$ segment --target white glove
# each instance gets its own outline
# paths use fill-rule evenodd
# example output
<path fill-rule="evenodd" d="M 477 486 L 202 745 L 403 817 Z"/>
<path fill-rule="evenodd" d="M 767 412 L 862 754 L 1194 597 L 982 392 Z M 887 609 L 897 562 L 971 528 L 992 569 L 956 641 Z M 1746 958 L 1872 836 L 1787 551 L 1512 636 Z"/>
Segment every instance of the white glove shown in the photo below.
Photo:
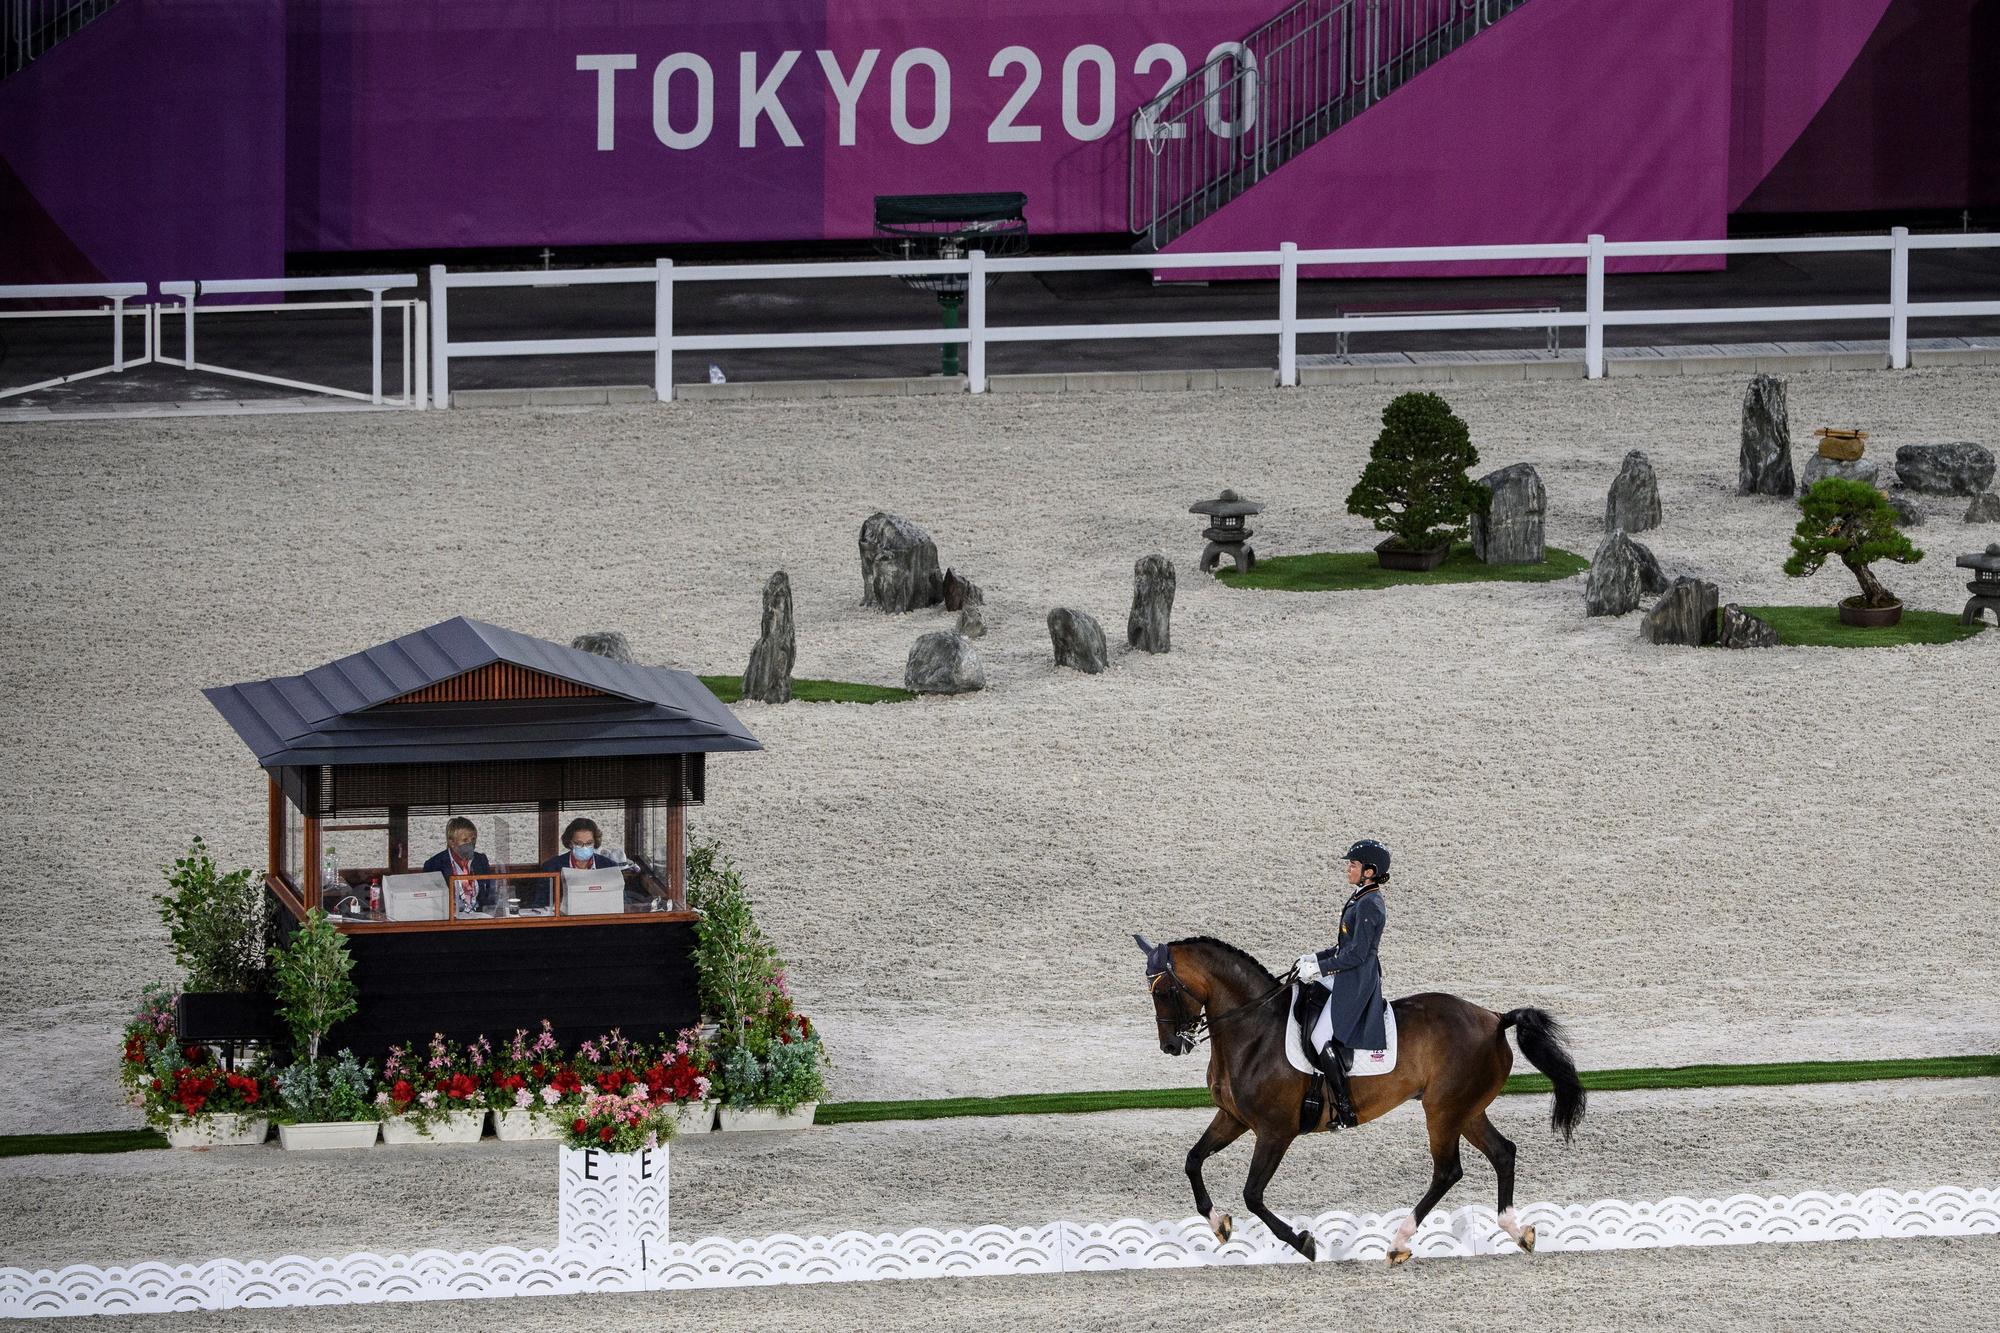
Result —
<path fill-rule="evenodd" d="M 1300 979 L 1304 981 L 1311 981 L 1320 977 L 1321 971 L 1316 951 L 1302 954 L 1297 961 L 1296 965 Z"/>

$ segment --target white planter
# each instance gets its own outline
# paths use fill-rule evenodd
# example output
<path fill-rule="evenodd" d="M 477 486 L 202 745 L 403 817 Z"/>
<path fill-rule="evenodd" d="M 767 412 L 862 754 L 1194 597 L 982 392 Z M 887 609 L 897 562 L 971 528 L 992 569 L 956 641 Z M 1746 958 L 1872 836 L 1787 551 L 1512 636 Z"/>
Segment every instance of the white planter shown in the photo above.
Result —
<path fill-rule="evenodd" d="M 269 1125 L 268 1117 L 229 1113 L 221 1113 L 203 1117 L 178 1121 L 165 1130 L 165 1135 L 173 1148 L 200 1149 L 231 1146 L 253 1146 L 262 1144 L 267 1137 Z"/>
<path fill-rule="evenodd" d="M 717 1102 L 710 1100 L 701 1102 L 681 1104 L 674 1108 L 673 1116 L 676 1136 L 708 1133 L 714 1128 Z"/>
<path fill-rule="evenodd" d="M 818 1101 L 799 1104 L 791 1113 L 781 1113 L 774 1107 L 761 1105 L 744 1108 L 723 1106 L 720 1112 L 718 1128 L 725 1132 L 761 1132 L 804 1129 L 812 1124 Z"/>
<path fill-rule="evenodd" d="M 373 1120 L 279 1124 L 280 1143 L 285 1150 L 310 1150 L 373 1147 L 380 1126 Z"/>
<path fill-rule="evenodd" d="M 552 1140 L 560 1137 L 560 1126 L 552 1119 L 525 1109 L 493 1110 L 493 1118 L 496 1137 L 503 1141 L 521 1141 Z"/>
<path fill-rule="evenodd" d="M 664 1143 L 654 1148 L 626 1153 L 562 1146 L 559 1151 L 559 1247 L 564 1250 L 588 1252 L 603 1261 L 627 1267 L 646 1267 L 659 1263 L 666 1242 L 669 1214 L 669 1146 Z"/>
<path fill-rule="evenodd" d="M 449 1111 L 421 1126 L 406 1117 L 394 1116 L 382 1121 L 382 1135 L 385 1145 L 403 1145 L 478 1142 L 483 1134 L 486 1113 L 484 1108 Z"/>

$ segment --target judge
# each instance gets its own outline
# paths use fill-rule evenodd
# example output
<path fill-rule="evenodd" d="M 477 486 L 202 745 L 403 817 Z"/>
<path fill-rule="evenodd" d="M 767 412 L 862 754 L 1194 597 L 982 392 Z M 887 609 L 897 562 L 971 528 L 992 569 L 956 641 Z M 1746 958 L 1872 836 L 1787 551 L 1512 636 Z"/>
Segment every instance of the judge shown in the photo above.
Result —
<path fill-rule="evenodd" d="M 424 871 L 441 873 L 450 881 L 452 876 L 489 874 L 492 868 L 488 858 L 477 850 L 477 830 L 472 821 L 463 817 L 453 817 L 446 825 L 447 848 L 428 859 L 422 867 Z M 491 911 L 500 900 L 496 881 L 483 879 L 477 882 L 476 908 L 483 911 Z M 451 883 L 454 895 L 461 891 L 460 883 Z"/>

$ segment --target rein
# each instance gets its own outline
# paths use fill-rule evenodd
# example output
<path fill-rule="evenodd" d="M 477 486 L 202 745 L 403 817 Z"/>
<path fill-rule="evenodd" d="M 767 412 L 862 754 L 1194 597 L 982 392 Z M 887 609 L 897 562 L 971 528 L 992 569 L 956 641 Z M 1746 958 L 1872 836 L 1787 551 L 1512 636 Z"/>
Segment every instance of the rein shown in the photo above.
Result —
<path fill-rule="evenodd" d="M 1288 988 L 1296 978 L 1297 970 L 1295 966 L 1278 980 L 1276 984 L 1256 999 L 1212 1017 L 1207 1014 L 1205 1003 L 1194 1018 L 1175 1022 L 1173 1029 L 1176 1035 L 1188 1038 L 1191 1048 L 1208 1040 L 1215 1027 L 1247 1012 L 1259 1009 Z M 1172 982 L 1168 995 L 1192 995 L 1169 966 L 1162 971 L 1152 975 L 1151 988 L 1157 995 L 1162 978 Z M 1156 1018 L 1156 1024 L 1164 1026 L 1169 1020 Z"/>

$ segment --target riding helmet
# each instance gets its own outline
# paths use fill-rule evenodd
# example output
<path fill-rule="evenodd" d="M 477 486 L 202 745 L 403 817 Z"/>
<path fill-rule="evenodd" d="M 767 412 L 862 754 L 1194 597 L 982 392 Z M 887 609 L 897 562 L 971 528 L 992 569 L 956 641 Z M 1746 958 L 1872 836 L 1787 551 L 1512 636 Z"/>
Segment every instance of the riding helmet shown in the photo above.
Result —
<path fill-rule="evenodd" d="M 1349 861 L 1357 861 L 1374 872 L 1376 882 L 1387 881 L 1390 873 L 1390 853 L 1387 847 L 1373 839 L 1363 839 L 1352 844 L 1348 850 L 1345 859 Z"/>

